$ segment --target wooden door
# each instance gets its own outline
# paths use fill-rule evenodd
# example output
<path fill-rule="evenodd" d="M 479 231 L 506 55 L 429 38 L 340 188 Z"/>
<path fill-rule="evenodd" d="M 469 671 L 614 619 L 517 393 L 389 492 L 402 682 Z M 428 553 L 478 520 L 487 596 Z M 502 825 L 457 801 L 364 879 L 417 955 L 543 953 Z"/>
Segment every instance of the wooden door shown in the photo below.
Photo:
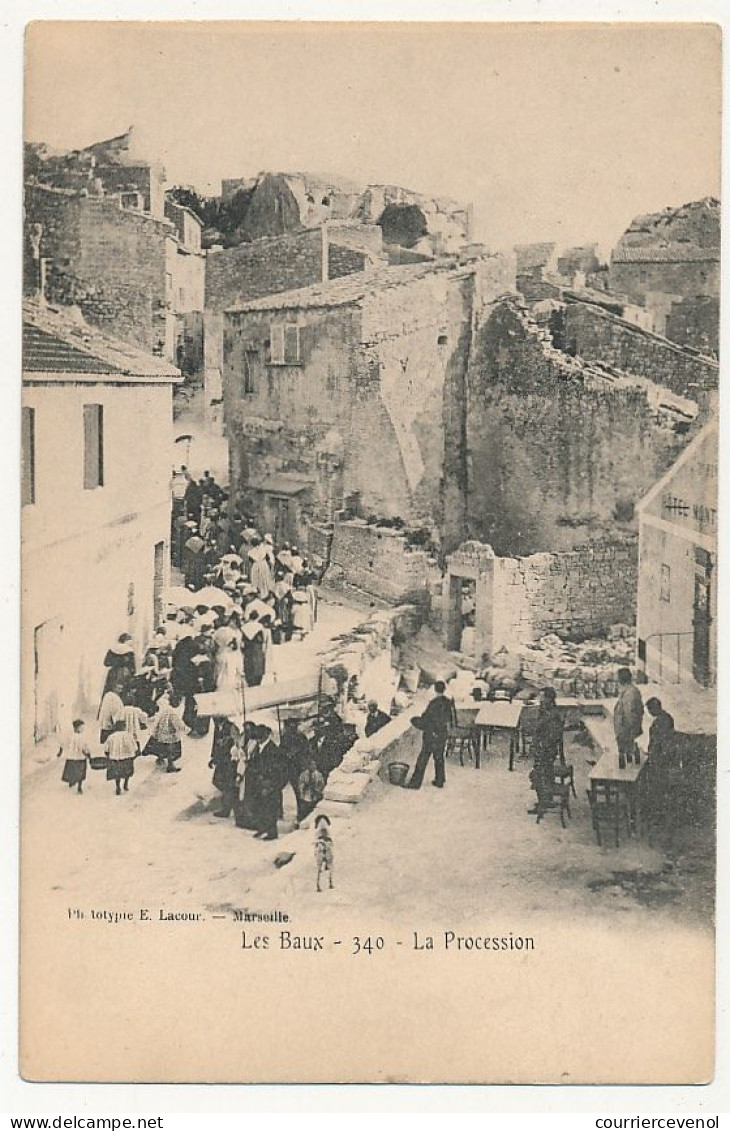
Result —
<path fill-rule="evenodd" d="M 703 686 L 708 686 L 710 678 L 711 574 L 709 566 L 702 571 L 698 571 L 695 576 L 693 615 L 693 673 L 695 680 Z"/>

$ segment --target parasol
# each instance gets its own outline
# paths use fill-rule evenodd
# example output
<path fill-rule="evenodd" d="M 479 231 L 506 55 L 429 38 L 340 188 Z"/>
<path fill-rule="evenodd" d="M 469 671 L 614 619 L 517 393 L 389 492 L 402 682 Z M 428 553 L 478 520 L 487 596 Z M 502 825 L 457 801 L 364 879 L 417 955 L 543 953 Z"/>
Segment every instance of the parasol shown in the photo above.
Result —
<path fill-rule="evenodd" d="M 185 607 L 194 608 L 196 601 L 196 595 L 185 587 L 179 585 L 167 588 L 163 592 L 163 602 L 168 605 L 178 608 L 183 608 Z"/>
<path fill-rule="evenodd" d="M 205 606 L 211 608 L 217 606 L 228 608 L 233 604 L 231 598 L 223 589 L 213 586 L 207 586 L 191 595 L 195 606 Z"/>

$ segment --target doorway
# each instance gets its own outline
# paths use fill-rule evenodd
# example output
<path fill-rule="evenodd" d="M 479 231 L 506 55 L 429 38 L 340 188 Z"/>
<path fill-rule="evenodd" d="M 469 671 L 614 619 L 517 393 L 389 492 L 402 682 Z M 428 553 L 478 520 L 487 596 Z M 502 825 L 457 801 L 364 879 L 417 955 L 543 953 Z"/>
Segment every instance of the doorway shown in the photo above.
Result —
<path fill-rule="evenodd" d="M 274 537 L 277 546 L 284 542 L 297 543 L 297 529 L 298 509 L 296 504 L 290 497 L 280 496 L 270 496 L 273 513 Z"/>
<path fill-rule="evenodd" d="M 59 731 L 62 703 L 62 696 L 59 690 L 59 681 L 64 670 L 63 653 L 63 625 L 59 617 L 55 617 L 44 622 L 34 629 L 34 738 L 37 743 Z"/>
<path fill-rule="evenodd" d="M 696 566 L 693 609 L 693 677 L 699 684 L 706 687 L 710 684 L 711 670 L 711 603 L 712 565 L 709 554 L 698 549 L 696 553 Z"/>
<path fill-rule="evenodd" d="M 156 629 L 162 624 L 164 611 L 162 597 L 164 585 L 165 541 L 160 541 L 154 545 L 153 590 L 153 614 L 154 628 Z"/>

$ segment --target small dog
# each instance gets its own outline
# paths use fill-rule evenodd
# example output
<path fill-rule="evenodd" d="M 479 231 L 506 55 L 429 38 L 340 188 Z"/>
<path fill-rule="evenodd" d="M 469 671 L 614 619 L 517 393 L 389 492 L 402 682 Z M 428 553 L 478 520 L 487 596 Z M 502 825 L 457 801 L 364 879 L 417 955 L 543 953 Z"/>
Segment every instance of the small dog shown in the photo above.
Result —
<path fill-rule="evenodd" d="M 315 859 L 317 866 L 317 872 L 316 891 L 321 892 L 321 878 L 324 871 L 329 875 L 329 888 L 333 889 L 333 865 L 334 861 L 333 842 L 329 829 L 331 820 L 325 815 L 320 813 L 315 820 Z"/>

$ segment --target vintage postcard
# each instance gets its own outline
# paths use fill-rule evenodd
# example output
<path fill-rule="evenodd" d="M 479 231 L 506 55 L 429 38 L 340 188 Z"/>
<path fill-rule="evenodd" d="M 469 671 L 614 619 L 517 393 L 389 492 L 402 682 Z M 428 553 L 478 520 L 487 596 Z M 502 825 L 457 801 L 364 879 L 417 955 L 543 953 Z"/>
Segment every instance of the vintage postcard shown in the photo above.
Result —
<path fill-rule="evenodd" d="M 714 1077 L 717 527 L 720 246 L 721 32 L 713 24 L 60 22 L 31 23 L 26 33 L 22 415 L 22 724 L 20 1072 L 27 1081 L 271 1083 L 700 1084 Z"/>

